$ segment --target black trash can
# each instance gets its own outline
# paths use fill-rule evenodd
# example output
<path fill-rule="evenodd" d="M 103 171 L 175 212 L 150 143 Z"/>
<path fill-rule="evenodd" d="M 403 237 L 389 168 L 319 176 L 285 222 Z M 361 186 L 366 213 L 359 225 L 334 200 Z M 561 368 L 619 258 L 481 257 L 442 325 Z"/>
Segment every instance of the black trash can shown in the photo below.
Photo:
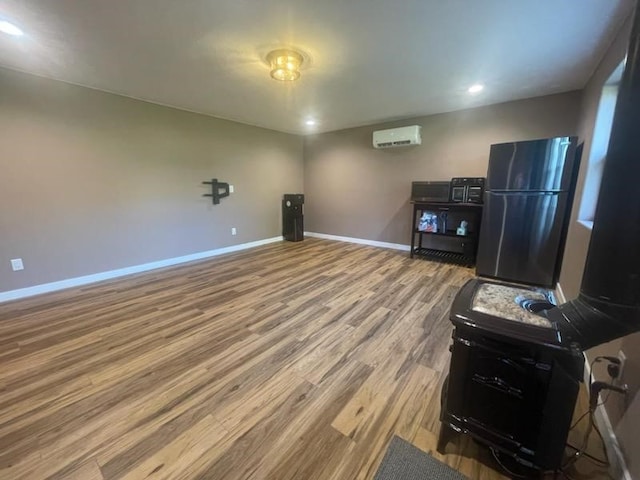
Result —
<path fill-rule="evenodd" d="M 304 236 L 303 217 L 304 194 L 285 194 L 282 203 L 283 225 L 283 236 L 285 240 L 295 242 L 302 241 Z"/>

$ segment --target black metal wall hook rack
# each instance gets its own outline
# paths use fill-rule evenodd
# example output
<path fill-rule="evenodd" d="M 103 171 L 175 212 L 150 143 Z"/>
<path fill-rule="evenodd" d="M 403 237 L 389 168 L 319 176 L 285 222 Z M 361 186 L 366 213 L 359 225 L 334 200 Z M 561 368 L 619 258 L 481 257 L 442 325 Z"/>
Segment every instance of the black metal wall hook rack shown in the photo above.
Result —
<path fill-rule="evenodd" d="M 220 182 L 215 178 L 210 181 L 201 182 L 202 184 L 211 185 L 212 194 L 203 194 L 204 197 L 212 197 L 212 201 L 214 205 L 220 204 L 220 199 L 229 196 L 230 193 L 229 188 L 229 184 L 224 182 Z"/>

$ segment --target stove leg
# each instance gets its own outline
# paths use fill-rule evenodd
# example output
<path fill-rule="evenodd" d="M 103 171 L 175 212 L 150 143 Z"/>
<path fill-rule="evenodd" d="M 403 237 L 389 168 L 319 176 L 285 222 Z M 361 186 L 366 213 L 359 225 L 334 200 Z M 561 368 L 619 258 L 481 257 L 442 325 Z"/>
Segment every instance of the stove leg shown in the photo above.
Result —
<path fill-rule="evenodd" d="M 438 439 L 437 448 L 438 453 L 444 455 L 445 453 L 446 446 L 452 438 L 455 433 L 453 429 L 448 425 L 444 423 L 441 423 L 441 426 Z"/>
<path fill-rule="evenodd" d="M 454 433 L 453 429 L 444 421 L 446 408 L 448 389 L 449 375 L 447 375 L 444 380 L 441 388 L 440 405 L 440 429 L 437 446 L 437 452 L 444 455 L 446 446 Z"/>

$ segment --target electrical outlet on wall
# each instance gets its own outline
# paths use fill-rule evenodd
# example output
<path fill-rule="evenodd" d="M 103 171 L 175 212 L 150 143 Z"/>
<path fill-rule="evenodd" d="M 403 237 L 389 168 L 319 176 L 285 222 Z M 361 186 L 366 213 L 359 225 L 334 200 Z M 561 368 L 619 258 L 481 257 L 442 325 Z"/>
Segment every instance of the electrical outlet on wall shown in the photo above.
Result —
<path fill-rule="evenodd" d="M 12 259 L 10 260 L 11 266 L 13 271 L 17 271 L 24 270 L 24 266 L 23 262 L 21 258 L 16 258 L 18 259 Z"/>
<path fill-rule="evenodd" d="M 229 193 L 234 193 L 234 187 L 233 185 L 229 185 Z"/>
<path fill-rule="evenodd" d="M 231 229 L 231 233 L 232 235 L 236 235 L 237 233 L 236 227 L 232 227 Z"/>

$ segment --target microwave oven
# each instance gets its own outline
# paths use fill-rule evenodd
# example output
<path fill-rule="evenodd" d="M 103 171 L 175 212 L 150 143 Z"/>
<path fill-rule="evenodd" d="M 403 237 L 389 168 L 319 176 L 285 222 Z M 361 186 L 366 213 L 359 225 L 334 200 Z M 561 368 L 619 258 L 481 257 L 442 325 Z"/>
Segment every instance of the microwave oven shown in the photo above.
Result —
<path fill-rule="evenodd" d="M 450 181 L 412 181 L 411 196 L 411 201 L 415 203 L 426 202 L 440 202 L 445 203 L 449 202 L 451 183 Z"/>
<path fill-rule="evenodd" d="M 461 203 L 475 203 L 479 204 L 483 203 L 483 196 L 484 192 L 485 178 L 481 177 L 458 177 L 451 180 L 450 202 Z"/>

